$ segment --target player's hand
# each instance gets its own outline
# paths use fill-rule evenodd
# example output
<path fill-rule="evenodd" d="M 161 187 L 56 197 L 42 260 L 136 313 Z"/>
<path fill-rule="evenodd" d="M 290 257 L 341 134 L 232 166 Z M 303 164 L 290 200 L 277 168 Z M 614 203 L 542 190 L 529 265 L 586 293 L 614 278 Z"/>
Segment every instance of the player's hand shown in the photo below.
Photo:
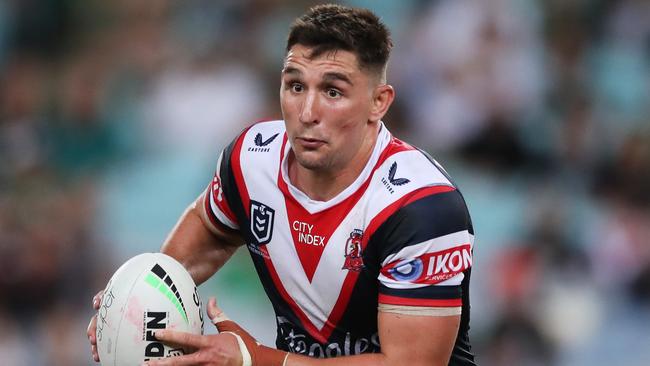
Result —
<path fill-rule="evenodd" d="M 186 349 L 190 349 L 197 350 L 193 353 L 181 356 L 172 357 L 149 361 L 143 364 L 149 366 L 181 366 L 190 365 L 213 366 L 240 366 L 243 364 L 242 357 L 236 338 L 227 334 L 205 335 L 199 335 L 183 332 L 167 330 L 164 330 L 155 332 L 155 337 L 162 342 Z"/>
<path fill-rule="evenodd" d="M 87 336 L 91 345 L 91 351 L 93 358 L 95 362 L 99 362 L 99 355 L 97 349 L 96 331 L 97 319 L 97 313 L 91 317 L 87 330 Z M 92 304 L 94 310 L 98 311 L 100 307 L 103 296 L 103 290 L 101 290 L 93 297 Z"/>
<path fill-rule="evenodd" d="M 197 351 L 189 355 L 149 361 L 143 365 L 149 366 L 179 366 L 192 365 L 215 366 L 283 366 L 288 353 L 261 345 L 247 332 L 233 321 L 229 320 L 222 310 L 217 307 L 215 298 L 210 298 L 207 305 L 207 311 L 208 315 L 220 333 L 216 335 L 196 335 L 168 330 L 156 331 L 155 335 L 158 340 L 186 348 L 191 348 Z"/>
<path fill-rule="evenodd" d="M 240 366 L 244 364 L 239 344 L 236 337 L 230 334 L 202 335 L 196 335 L 189 333 L 167 330 L 163 330 L 155 332 L 155 337 L 162 342 L 187 349 L 195 350 L 193 354 L 149 361 L 142 365 L 155 366 L 171 366 L 194 365 L 217 366 Z M 207 307 L 208 316 L 212 319 L 223 313 L 216 305 L 216 300 L 210 297 Z"/>

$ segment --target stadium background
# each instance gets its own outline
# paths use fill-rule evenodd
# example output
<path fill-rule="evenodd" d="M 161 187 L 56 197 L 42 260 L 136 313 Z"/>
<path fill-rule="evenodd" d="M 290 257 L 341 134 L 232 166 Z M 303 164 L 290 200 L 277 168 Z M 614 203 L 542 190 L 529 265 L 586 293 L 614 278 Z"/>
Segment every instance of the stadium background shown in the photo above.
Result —
<path fill-rule="evenodd" d="M 389 1 L 354 0 L 346 3 L 373 8 L 392 29 L 396 45 L 388 75 L 399 97 L 385 121 L 395 135 L 427 149 L 448 169 L 466 195 L 477 235 L 474 259 L 471 334 L 480 365 L 641 365 L 650 362 L 650 26 L 650 3 L 642 0 L 483 0 Z M 5 365 L 91 365 L 85 330 L 91 311 L 90 300 L 121 262 L 139 252 L 156 251 L 184 208 L 209 183 L 218 152 L 242 127 L 257 119 L 279 117 L 278 86 L 285 36 L 290 21 L 310 6 L 312 1 L 0 0 L 0 364 Z M 240 251 L 218 276 L 201 287 L 202 295 L 217 294 L 224 309 L 265 343 L 272 344 L 274 321 L 246 253 Z"/>

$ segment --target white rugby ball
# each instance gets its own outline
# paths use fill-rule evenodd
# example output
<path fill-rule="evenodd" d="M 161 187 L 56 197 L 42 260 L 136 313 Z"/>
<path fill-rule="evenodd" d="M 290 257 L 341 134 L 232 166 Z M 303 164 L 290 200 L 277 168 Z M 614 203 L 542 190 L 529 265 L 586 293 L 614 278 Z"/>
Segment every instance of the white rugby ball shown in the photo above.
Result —
<path fill-rule="evenodd" d="M 131 258 L 116 271 L 105 288 L 101 305 L 98 311 L 96 337 L 101 366 L 131 366 L 140 365 L 145 361 L 184 354 L 184 349 L 168 347 L 155 339 L 154 332 L 161 329 L 169 329 L 203 335 L 203 316 L 201 312 L 202 305 L 195 283 L 185 268 L 173 258 L 161 253 L 144 253 Z"/>

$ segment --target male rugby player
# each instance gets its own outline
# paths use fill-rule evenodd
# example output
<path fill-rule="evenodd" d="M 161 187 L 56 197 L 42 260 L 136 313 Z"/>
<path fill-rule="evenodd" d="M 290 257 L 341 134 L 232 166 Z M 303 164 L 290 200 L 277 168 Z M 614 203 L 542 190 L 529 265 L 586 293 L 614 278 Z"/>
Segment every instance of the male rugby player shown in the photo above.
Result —
<path fill-rule="evenodd" d="M 463 198 L 446 173 L 429 155 L 392 136 L 382 121 L 396 94 L 386 79 L 386 67 L 392 45 L 388 30 L 371 11 L 334 5 L 316 6 L 294 22 L 289 34 L 281 80 L 280 100 L 284 120 L 256 123 L 245 130 L 220 154 L 215 175 L 205 192 L 185 212 L 161 249 L 184 264 L 198 285 L 214 274 L 242 244 L 247 247 L 277 317 L 276 349 L 259 345 L 247 332 L 225 316 L 210 298 L 207 312 L 221 334 L 200 336 L 165 330 L 155 334 L 162 341 L 195 349 L 192 354 L 147 363 L 152 366 L 175 365 L 251 365 L 255 366 L 344 365 L 475 365 L 469 341 L 469 282 L 474 238 L 472 224 Z M 96 360 L 94 320 L 90 321 L 89 335 Z"/>

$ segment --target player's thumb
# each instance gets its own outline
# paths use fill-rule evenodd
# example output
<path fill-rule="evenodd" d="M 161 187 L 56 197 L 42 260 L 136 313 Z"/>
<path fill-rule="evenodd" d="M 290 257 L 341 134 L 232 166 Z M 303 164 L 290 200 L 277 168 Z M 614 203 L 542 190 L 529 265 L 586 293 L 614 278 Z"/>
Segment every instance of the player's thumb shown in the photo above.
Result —
<path fill-rule="evenodd" d="M 207 313 L 213 324 L 218 325 L 218 323 L 229 320 L 228 316 L 217 306 L 216 297 L 210 297 L 207 304 Z"/>
<path fill-rule="evenodd" d="M 212 322 L 216 327 L 219 332 L 234 332 L 240 334 L 247 334 L 239 325 L 229 319 L 229 318 L 217 305 L 215 297 L 210 297 L 208 301 L 207 308 L 207 313 Z"/>

